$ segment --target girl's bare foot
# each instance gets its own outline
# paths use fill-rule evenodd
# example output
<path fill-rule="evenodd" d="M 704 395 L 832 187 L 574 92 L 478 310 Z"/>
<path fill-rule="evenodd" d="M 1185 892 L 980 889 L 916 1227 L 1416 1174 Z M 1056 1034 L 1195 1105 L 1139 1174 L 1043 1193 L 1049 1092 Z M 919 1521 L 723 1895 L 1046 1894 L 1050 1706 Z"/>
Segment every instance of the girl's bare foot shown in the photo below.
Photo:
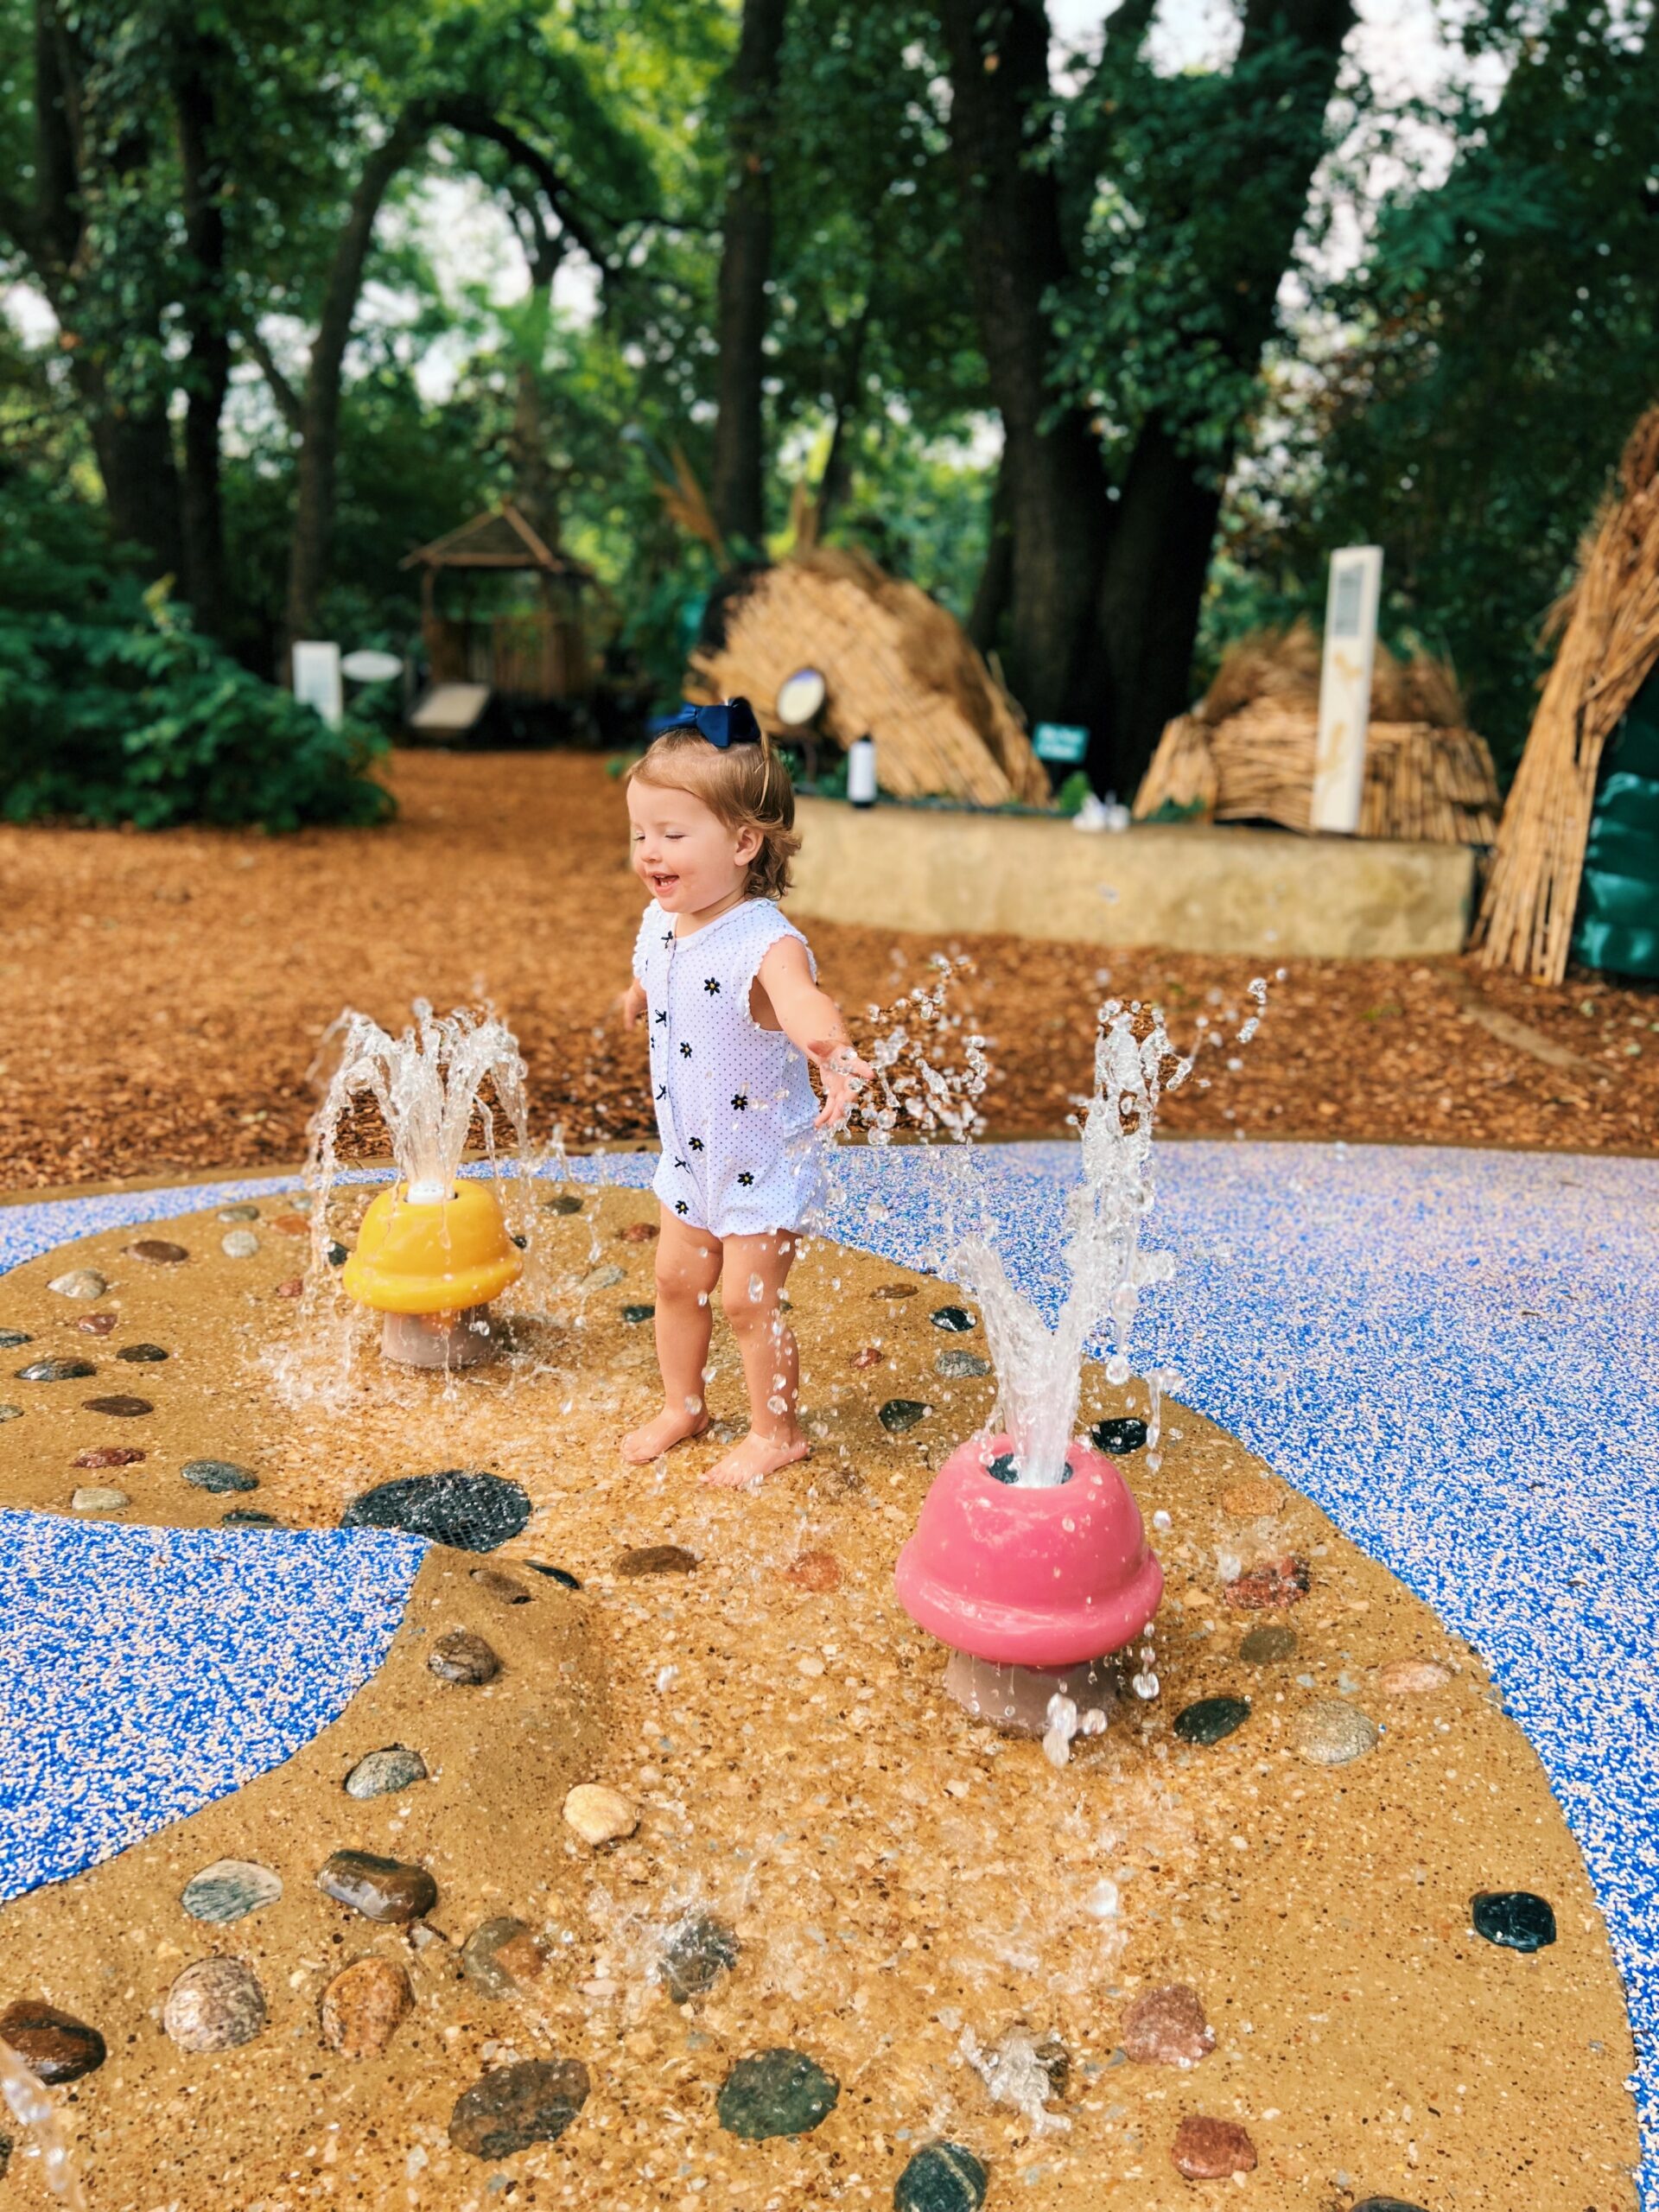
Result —
<path fill-rule="evenodd" d="M 766 1436 L 752 1431 L 701 1477 L 702 1484 L 736 1489 L 750 1487 L 769 1475 L 810 1455 L 810 1446 L 805 1437 L 783 1438 Z"/>
<path fill-rule="evenodd" d="M 683 1408 L 665 1408 L 656 1417 L 630 1433 L 622 1440 L 620 1449 L 624 1459 L 633 1465 L 648 1465 L 679 1444 L 702 1434 L 710 1424 L 706 1410 L 693 1414 Z"/>

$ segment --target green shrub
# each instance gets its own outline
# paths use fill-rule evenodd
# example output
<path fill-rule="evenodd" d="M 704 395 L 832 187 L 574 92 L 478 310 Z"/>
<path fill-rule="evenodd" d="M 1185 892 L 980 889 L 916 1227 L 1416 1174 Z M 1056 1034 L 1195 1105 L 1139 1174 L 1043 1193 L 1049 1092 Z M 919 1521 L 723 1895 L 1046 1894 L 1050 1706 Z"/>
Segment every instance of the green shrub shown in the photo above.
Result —
<path fill-rule="evenodd" d="M 54 817 L 156 828 L 187 821 L 287 830 L 308 823 L 368 823 L 384 818 L 393 803 L 367 772 L 386 741 L 356 721 L 331 730 L 312 709 L 252 675 L 195 629 L 159 588 L 145 593 L 111 563 L 96 516 L 17 473 L 0 479 L 0 815 L 15 823 Z"/>

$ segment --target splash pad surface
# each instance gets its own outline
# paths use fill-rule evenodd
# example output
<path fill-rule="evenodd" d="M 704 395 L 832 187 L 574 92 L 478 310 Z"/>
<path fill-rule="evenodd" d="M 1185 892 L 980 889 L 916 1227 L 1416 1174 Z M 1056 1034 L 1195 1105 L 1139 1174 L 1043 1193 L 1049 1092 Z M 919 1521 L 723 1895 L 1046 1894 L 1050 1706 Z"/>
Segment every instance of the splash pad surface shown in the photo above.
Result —
<path fill-rule="evenodd" d="M 1159 1231 L 1182 1258 L 1176 1285 L 1149 1298 L 1143 1355 L 1181 1364 L 1181 1398 L 1233 1427 L 1483 1649 L 1546 1764 L 1590 1865 L 1624 1968 L 1638 2032 L 1653 2011 L 1650 1819 L 1640 1791 L 1655 1621 L 1638 1564 L 1652 1548 L 1632 1518 L 1649 1508 L 1631 1471 L 1653 1465 L 1652 1386 L 1640 1318 L 1655 1273 L 1646 1246 L 1659 1175 L 1644 1163 L 1236 1146 L 1166 1148 Z M 913 1153 L 855 1155 L 836 1229 L 842 1240 L 904 1263 L 929 1249 L 931 1189 Z M 12 1209 L 0 1217 L 0 1251 L 10 1264 L 101 1226 L 151 1220 L 289 1186 L 268 1181 Z M 1041 1287 L 1075 1154 L 1059 1146 L 988 1154 L 982 1166 L 1005 1185 L 1002 1217 L 1020 1225 L 1009 1268 Z M 195 1573 L 219 1536 L 195 1531 L 115 1531 L 59 1522 L 67 1543 L 145 1535 Z M 580 1180 L 643 1185 L 650 1160 L 615 1156 L 575 1164 Z M 202 1802 L 254 1770 L 232 1726 L 214 1738 L 226 1756 L 219 1781 L 201 1777 Z M 322 1547 L 394 1541 L 300 1533 L 251 1540 L 321 1561 Z M 129 1732 L 166 1737 L 166 1703 L 128 1713 Z M 177 1815 L 177 1804 L 131 1810 L 128 1836 Z M 409 1584 L 400 1567 L 379 1601 L 395 1617 Z M 99 1694 L 94 1666 L 81 1696 L 89 1706 Z M 50 1580 L 51 1560 L 36 1559 L 36 1585 Z"/>

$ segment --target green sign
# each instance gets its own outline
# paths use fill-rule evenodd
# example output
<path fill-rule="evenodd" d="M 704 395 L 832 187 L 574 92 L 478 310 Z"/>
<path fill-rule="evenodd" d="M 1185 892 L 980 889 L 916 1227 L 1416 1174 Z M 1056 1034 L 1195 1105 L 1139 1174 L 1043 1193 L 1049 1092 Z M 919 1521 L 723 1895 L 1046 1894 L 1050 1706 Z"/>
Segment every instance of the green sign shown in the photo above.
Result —
<path fill-rule="evenodd" d="M 1082 763 L 1086 753 L 1089 733 L 1086 726 L 1038 722 L 1033 731 L 1033 748 L 1037 758 L 1046 762 L 1066 765 Z"/>

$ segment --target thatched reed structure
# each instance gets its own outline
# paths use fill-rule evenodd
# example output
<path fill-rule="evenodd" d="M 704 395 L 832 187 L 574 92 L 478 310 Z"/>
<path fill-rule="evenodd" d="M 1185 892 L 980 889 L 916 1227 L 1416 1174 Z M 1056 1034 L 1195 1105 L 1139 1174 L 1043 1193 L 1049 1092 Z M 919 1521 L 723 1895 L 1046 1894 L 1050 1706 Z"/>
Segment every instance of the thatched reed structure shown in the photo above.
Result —
<path fill-rule="evenodd" d="M 1604 748 L 1659 660 L 1659 406 L 1639 421 L 1620 460 L 1618 492 L 1607 500 L 1582 545 L 1578 582 L 1552 613 L 1547 632 L 1561 639 L 1508 800 L 1476 929 L 1482 963 L 1554 983 L 1565 976 Z"/>
<path fill-rule="evenodd" d="M 723 643 L 692 657 L 686 696 L 707 700 L 743 695 L 774 737 L 788 734 L 774 709 L 778 690 L 788 677 L 807 665 L 822 671 L 828 689 L 819 727 L 843 749 L 866 733 L 875 740 L 880 785 L 899 798 L 944 795 L 988 806 L 1017 800 L 1044 805 L 1050 799 L 1048 776 L 1034 757 L 1020 714 L 954 618 L 918 587 L 892 578 L 861 552 L 831 548 L 810 550 L 760 572 L 748 589 L 728 603 Z"/>
<path fill-rule="evenodd" d="M 1199 708 L 1168 724 L 1135 800 L 1134 816 L 1144 819 L 1167 804 L 1221 821 L 1268 821 L 1300 832 L 1309 830 L 1317 738 L 1320 642 L 1310 626 L 1300 620 L 1286 631 L 1257 632 L 1230 647 Z M 1499 794 L 1485 741 L 1465 727 L 1461 698 L 1451 671 L 1425 654 L 1402 662 L 1379 645 L 1375 661 L 1359 836 L 1435 842 L 1491 843 L 1496 827 Z"/>

